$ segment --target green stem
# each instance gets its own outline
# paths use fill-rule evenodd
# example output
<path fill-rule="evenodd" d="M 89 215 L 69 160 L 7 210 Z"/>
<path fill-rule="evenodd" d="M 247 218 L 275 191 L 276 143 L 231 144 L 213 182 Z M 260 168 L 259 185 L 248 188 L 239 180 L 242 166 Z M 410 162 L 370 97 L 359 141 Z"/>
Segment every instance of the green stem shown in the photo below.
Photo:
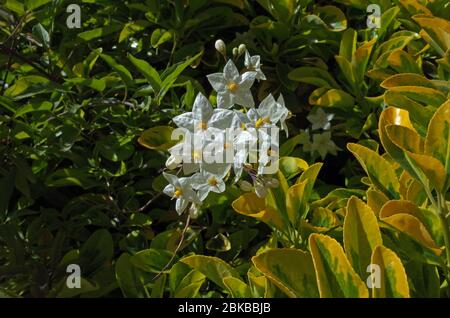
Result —
<path fill-rule="evenodd" d="M 449 297 L 450 295 L 450 270 L 449 272 L 450 266 L 450 230 L 446 215 L 447 215 L 448 211 L 446 204 L 445 199 L 439 192 L 437 196 L 438 202 L 437 200 L 438 206 L 438 214 L 443 232 L 444 240 L 445 244 L 446 256 L 447 261 L 445 267 L 446 278 L 449 284 Z"/>

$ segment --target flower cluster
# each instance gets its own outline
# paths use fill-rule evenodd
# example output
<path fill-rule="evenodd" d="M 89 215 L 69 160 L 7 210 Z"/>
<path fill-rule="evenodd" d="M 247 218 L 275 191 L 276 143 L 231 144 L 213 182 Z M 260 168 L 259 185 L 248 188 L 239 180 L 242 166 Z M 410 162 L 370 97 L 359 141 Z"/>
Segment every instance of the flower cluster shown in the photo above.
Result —
<path fill-rule="evenodd" d="M 311 130 L 315 131 L 320 129 L 324 131 L 321 133 L 314 133 L 312 136 L 312 143 L 311 138 L 308 128 L 300 133 L 300 139 L 299 143 L 303 145 L 303 150 L 306 152 L 310 152 L 313 157 L 317 152 L 323 160 L 326 157 L 327 153 L 332 153 L 330 154 L 336 155 L 339 149 L 333 141 L 332 142 L 330 129 L 331 127 L 331 121 L 334 117 L 334 114 L 328 114 L 321 108 L 317 108 L 306 117 L 311 124 Z"/>
<path fill-rule="evenodd" d="M 169 183 L 163 191 L 176 200 L 176 210 L 180 215 L 190 206 L 191 213 L 199 208 L 210 192 L 221 193 L 226 190 L 226 181 L 242 184 L 243 190 L 254 191 L 260 196 L 264 196 L 269 188 L 278 186 L 277 180 L 269 176 L 278 170 L 279 129 L 283 130 L 288 134 L 286 121 L 290 116 L 290 111 L 286 108 L 282 94 L 276 99 L 270 93 L 256 108 L 251 89 L 255 81 L 266 80 L 262 70 L 259 56 L 251 56 L 245 47 L 240 46 L 239 50 L 244 52 L 235 55 L 244 55 L 244 69 L 240 73 L 233 60 L 229 59 L 221 72 L 208 75 L 208 80 L 217 94 L 217 107 L 213 108 L 209 100 L 200 92 L 196 97 L 191 111 L 172 118 L 177 127 L 171 137 L 178 140 L 182 137 L 181 141 L 169 149 L 170 155 L 166 162 L 166 167 L 170 170 L 175 170 L 176 174 L 164 172 L 164 176 Z M 223 51 L 224 43 L 217 42 L 216 47 L 219 52 Z M 248 181 L 240 180 L 248 176 Z"/>

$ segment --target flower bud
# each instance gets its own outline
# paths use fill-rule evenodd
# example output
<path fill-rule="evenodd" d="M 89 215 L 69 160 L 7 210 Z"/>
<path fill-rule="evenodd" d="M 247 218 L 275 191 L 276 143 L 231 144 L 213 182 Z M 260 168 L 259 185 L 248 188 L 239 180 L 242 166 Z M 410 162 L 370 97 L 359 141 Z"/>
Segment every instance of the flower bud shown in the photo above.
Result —
<path fill-rule="evenodd" d="M 259 181 L 255 181 L 255 193 L 256 193 L 258 197 L 263 198 L 267 195 L 267 189 L 266 185 Z"/>
<path fill-rule="evenodd" d="M 237 56 L 238 54 L 238 48 L 235 47 L 235 49 L 234 47 L 232 51 L 233 55 L 233 56 Z"/>
<path fill-rule="evenodd" d="M 239 185 L 241 190 L 244 191 L 249 192 L 247 191 L 251 191 L 253 190 L 253 186 L 250 182 L 243 180 L 244 181 L 240 181 Z"/>
<path fill-rule="evenodd" d="M 267 185 L 268 186 L 272 188 L 277 188 L 279 185 L 279 181 L 277 179 L 273 178 L 269 178 L 266 183 Z"/>
<path fill-rule="evenodd" d="M 223 40 L 219 39 L 215 42 L 215 47 L 217 51 L 223 55 L 226 55 L 226 46 Z"/>
<path fill-rule="evenodd" d="M 189 213 L 192 218 L 193 219 L 197 219 L 200 214 L 201 210 L 199 208 L 196 204 L 192 204 L 189 209 Z"/>
<path fill-rule="evenodd" d="M 244 44 L 240 44 L 238 48 L 238 54 L 241 55 L 245 53 L 246 49 L 246 45 Z"/>
<path fill-rule="evenodd" d="M 172 155 L 170 155 L 165 164 L 168 169 L 172 170 L 177 168 L 181 162 L 176 156 Z"/>

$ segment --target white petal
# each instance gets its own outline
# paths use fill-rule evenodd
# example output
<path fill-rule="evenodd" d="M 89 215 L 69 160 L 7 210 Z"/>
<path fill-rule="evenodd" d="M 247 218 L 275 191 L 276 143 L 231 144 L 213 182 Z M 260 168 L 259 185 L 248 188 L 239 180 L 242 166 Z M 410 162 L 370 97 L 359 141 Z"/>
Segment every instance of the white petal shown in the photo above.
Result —
<path fill-rule="evenodd" d="M 235 103 L 242 106 L 249 108 L 253 108 L 255 104 L 251 92 L 248 90 L 243 90 L 239 88 L 235 95 Z"/>
<path fill-rule="evenodd" d="M 175 191 L 175 187 L 171 184 L 169 184 L 163 189 L 163 193 L 164 193 L 169 196 L 172 197 L 173 197 Z"/>
<path fill-rule="evenodd" d="M 189 131 L 193 131 L 194 127 L 194 123 L 193 114 L 190 112 L 189 112 L 177 116 L 173 118 L 174 123 L 179 127 L 182 128 L 188 129 Z"/>
<path fill-rule="evenodd" d="M 227 90 L 226 92 L 217 94 L 217 106 L 220 108 L 227 108 L 225 109 L 231 108 L 234 104 L 234 96 Z"/>
<path fill-rule="evenodd" d="M 222 73 L 216 73 L 208 75 L 207 76 L 208 80 L 215 91 L 220 92 L 226 91 L 227 89 L 227 82 L 224 77 Z"/>
<path fill-rule="evenodd" d="M 211 127 L 215 128 L 224 129 L 229 128 L 235 116 L 233 111 L 226 109 L 215 109 L 209 121 L 208 126 Z"/>
<path fill-rule="evenodd" d="M 237 82 L 239 78 L 239 72 L 234 63 L 232 60 L 229 60 L 226 64 L 223 70 L 223 75 L 225 79 L 229 82 Z"/>
<path fill-rule="evenodd" d="M 194 118 L 202 121 L 207 122 L 212 115 L 213 111 L 213 109 L 207 98 L 201 93 L 198 93 L 194 102 L 192 113 Z"/>
<path fill-rule="evenodd" d="M 250 89 L 254 82 L 256 77 L 257 72 L 250 71 L 252 72 L 245 72 L 242 76 L 239 83 L 238 84 L 239 88 L 244 89 Z"/>
<path fill-rule="evenodd" d="M 166 180 L 171 184 L 175 186 L 178 186 L 180 184 L 179 181 L 178 177 L 172 174 L 170 174 L 163 172 L 163 175 Z"/>
<path fill-rule="evenodd" d="M 272 94 L 270 94 L 265 98 L 263 99 L 258 108 L 258 110 L 259 114 L 263 117 L 270 117 L 272 112 L 276 108 L 277 104 Z"/>
<path fill-rule="evenodd" d="M 178 198 L 176 202 L 176 210 L 179 215 L 181 215 L 183 213 L 187 206 L 189 202 L 183 198 Z"/>

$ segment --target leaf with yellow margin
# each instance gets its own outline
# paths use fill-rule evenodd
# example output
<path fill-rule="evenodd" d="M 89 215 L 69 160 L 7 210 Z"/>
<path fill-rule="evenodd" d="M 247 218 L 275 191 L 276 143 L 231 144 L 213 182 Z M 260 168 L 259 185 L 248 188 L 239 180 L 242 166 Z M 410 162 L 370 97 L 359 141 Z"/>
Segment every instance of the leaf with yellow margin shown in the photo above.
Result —
<path fill-rule="evenodd" d="M 346 256 L 342 247 L 336 240 L 328 236 L 314 233 L 309 236 L 309 246 L 313 260 L 316 274 L 320 297 L 325 298 L 345 297 L 352 298 L 367 298 L 369 294 L 367 287 L 352 267 Z"/>
<path fill-rule="evenodd" d="M 372 298 L 408 298 L 410 297 L 408 281 L 406 272 L 400 259 L 392 250 L 380 245 L 375 248 L 372 254 L 371 263 L 380 267 L 380 287 L 373 284 L 372 291 Z"/>
<path fill-rule="evenodd" d="M 357 197 L 353 196 L 348 200 L 347 211 L 344 221 L 343 230 L 343 238 L 345 251 L 347 256 L 356 272 L 362 277 L 366 274 L 367 267 L 370 263 L 371 254 L 375 247 L 382 244 L 381 232 L 379 228 L 377 219 L 372 209 Z"/>
<path fill-rule="evenodd" d="M 319 296 L 313 264 L 310 253 L 297 249 L 282 248 L 284 249 L 271 249 L 253 257 L 252 261 L 256 268 L 285 293 L 290 297 L 315 298 Z"/>

